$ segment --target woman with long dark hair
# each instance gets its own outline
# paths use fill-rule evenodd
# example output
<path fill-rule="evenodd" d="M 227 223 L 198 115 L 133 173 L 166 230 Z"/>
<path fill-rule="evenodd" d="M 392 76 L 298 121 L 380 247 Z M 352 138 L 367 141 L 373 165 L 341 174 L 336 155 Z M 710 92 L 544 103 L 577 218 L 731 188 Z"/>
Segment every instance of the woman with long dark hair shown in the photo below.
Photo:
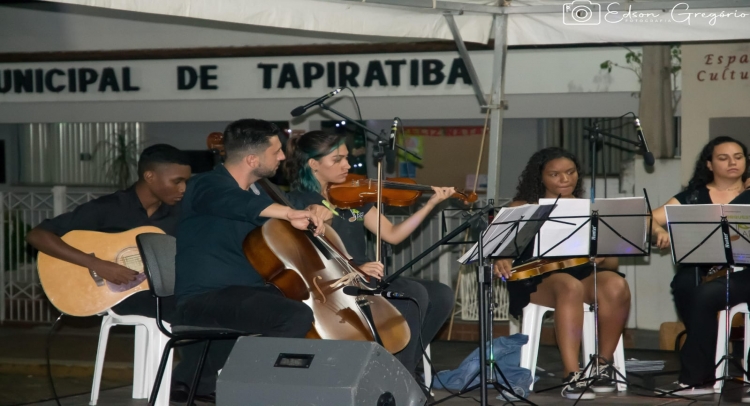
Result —
<path fill-rule="evenodd" d="M 699 280 L 707 274 L 712 266 L 680 266 L 674 276 L 671 286 L 676 308 L 686 327 L 687 333 L 686 341 L 680 351 L 681 367 L 679 378 L 672 386 L 663 390 L 677 390 L 676 394 L 686 396 L 713 393 L 715 352 L 717 336 L 717 313 L 725 307 L 726 279 L 720 278 L 701 284 Z M 693 174 L 685 190 L 672 197 L 665 205 L 653 211 L 654 225 L 654 239 L 660 248 L 669 248 L 669 235 L 665 229 L 667 222 L 664 206 L 684 204 L 750 204 L 750 192 L 745 192 L 744 183 L 748 178 L 748 150 L 744 144 L 732 137 L 720 136 L 708 142 L 698 157 Z M 730 306 L 747 301 L 750 297 L 750 272 L 738 272 L 730 276 Z"/>
<path fill-rule="evenodd" d="M 587 264 L 527 279 L 508 283 L 510 313 L 519 318 L 524 307 L 531 303 L 553 308 L 556 336 L 564 368 L 564 374 L 562 396 L 571 399 L 595 399 L 595 392 L 611 392 L 616 389 L 613 373 L 613 356 L 627 319 L 630 305 L 630 291 L 626 280 L 617 272 L 618 258 L 597 258 L 597 296 L 599 307 L 600 367 L 598 377 L 588 389 L 589 381 L 583 380 L 580 372 L 579 355 L 583 325 L 583 306 L 594 302 L 594 287 L 593 266 Z M 559 148 L 545 148 L 532 155 L 519 179 L 516 196 L 510 206 L 519 206 L 525 204 L 536 204 L 542 198 L 580 198 L 582 194 L 582 179 L 579 175 L 580 165 L 576 157 L 569 152 Z M 494 274 L 507 278 L 511 276 L 512 261 L 508 259 L 495 261 Z M 522 257 L 524 261 L 531 256 L 533 244 L 529 244 Z"/>
<path fill-rule="evenodd" d="M 287 148 L 287 158 L 283 165 L 284 172 L 291 185 L 290 199 L 296 207 L 306 207 L 312 204 L 321 204 L 329 208 L 333 214 L 331 227 L 337 232 L 354 261 L 364 273 L 379 279 L 383 277 L 383 264 L 372 260 L 366 254 L 366 231 L 375 232 L 379 216 L 381 223 L 381 238 L 391 244 L 398 244 L 410 236 L 436 206 L 454 193 L 453 188 L 434 188 L 434 193 L 425 205 L 400 224 L 392 224 L 386 217 L 381 215 L 372 203 L 360 208 L 346 209 L 337 208 L 328 202 L 328 185 L 345 182 L 350 166 L 347 159 L 348 151 L 342 136 L 313 131 L 290 139 Z M 419 302 L 419 309 L 409 300 L 391 300 L 392 304 L 403 314 L 411 330 L 411 341 L 396 356 L 410 372 L 414 373 L 422 354 L 420 337 L 425 346 L 434 338 L 449 316 L 453 306 L 453 293 L 449 287 L 437 281 L 400 277 L 390 285 L 389 290 L 401 292 Z"/>

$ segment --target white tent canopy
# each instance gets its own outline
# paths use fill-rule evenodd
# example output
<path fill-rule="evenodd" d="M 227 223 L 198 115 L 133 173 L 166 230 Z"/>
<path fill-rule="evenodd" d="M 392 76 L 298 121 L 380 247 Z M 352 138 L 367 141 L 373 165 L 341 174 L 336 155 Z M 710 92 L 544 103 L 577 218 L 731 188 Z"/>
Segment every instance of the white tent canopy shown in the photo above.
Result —
<path fill-rule="evenodd" d="M 496 7 L 496 1 L 476 0 L 446 1 L 418 0 L 274 0 L 57 0 L 56 2 L 170 16 L 204 19 L 232 23 L 343 34 L 428 39 L 454 39 L 442 14 L 447 11 L 456 14 L 455 19 L 463 40 L 468 42 L 487 43 L 492 35 L 492 14 L 508 14 L 508 32 L 507 45 L 577 44 L 585 43 L 726 41 L 750 38 L 750 2 L 745 0 L 721 1 L 671 1 L 591 2 L 587 0 L 567 1 L 512 1 L 510 7 Z"/>

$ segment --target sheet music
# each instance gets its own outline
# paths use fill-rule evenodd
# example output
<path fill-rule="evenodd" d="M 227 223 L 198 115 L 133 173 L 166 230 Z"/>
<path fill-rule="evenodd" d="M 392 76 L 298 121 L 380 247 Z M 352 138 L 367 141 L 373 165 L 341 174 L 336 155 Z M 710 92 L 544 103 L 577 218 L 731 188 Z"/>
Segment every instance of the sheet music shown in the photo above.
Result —
<path fill-rule="evenodd" d="M 549 219 L 540 230 L 540 238 L 541 250 L 535 246 L 534 255 L 545 257 L 573 257 L 588 256 L 590 252 L 591 224 L 589 218 L 594 210 L 598 211 L 600 216 L 597 234 L 597 256 L 611 255 L 615 256 L 636 255 L 644 255 L 643 251 L 647 250 L 647 205 L 644 197 L 596 199 L 592 205 L 589 199 L 557 199 L 557 206 L 553 211 Z M 556 199 L 540 199 L 540 204 L 554 202 Z M 633 217 L 629 215 L 639 215 L 644 217 Z M 622 217 L 604 217 L 606 216 L 624 216 Z"/>
<path fill-rule="evenodd" d="M 744 224 L 732 223 L 732 221 L 750 223 L 750 205 L 736 205 L 728 204 L 722 206 L 723 215 L 727 217 L 731 227 L 729 232 L 734 262 L 738 264 L 750 264 L 750 243 L 745 239 L 750 239 L 750 224 Z"/>
<path fill-rule="evenodd" d="M 544 198 L 539 200 L 539 204 L 557 204 L 551 214 L 550 221 L 545 222 L 540 231 L 539 240 L 535 239 L 534 255 L 538 257 L 541 253 L 545 257 L 572 257 L 589 255 L 589 246 L 590 224 L 588 220 L 591 213 L 591 204 L 589 199 L 550 199 Z M 575 234 L 574 231 L 584 223 L 586 223 Z M 575 216 L 577 218 L 559 218 Z"/>
<path fill-rule="evenodd" d="M 665 211 L 669 228 L 673 259 L 673 263 L 700 264 L 720 264 L 726 262 L 722 234 L 719 229 L 704 242 L 710 233 L 718 227 L 722 214 L 722 205 L 709 205 L 671 205 L 665 206 Z M 705 222 L 701 224 L 674 224 L 680 222 Z M 694 252 L 689 252 L 697 247 Z"/>
<path fill-rule="evenodd" d="M 591 207 L 592 211 L 597 210 L 600 217 L 599 222 L 597 256 L 617 256 L 642 254 L 642 251 L 647 251 L 648 233 L 648 217 L 636 217 L 627 215 L 644 215 L 648 213 L 645 197 L 627 197 L 625 198 L 612 198 L 596 200 Z M 624 217 L 605 217 L 610 215 Z M 620 235 L 619 237 L 612 229 L 616 230 Z"/>
<path fill-rule="evenodd" d="M 536 228 L 530 222 L 521 220 L 539 219 L 545 216 L 552 207 L 540 208 L 540 205 L 525 204 L 521 206 L 509 208 L 502 208 L 496 215 L 491 226 L 485 231 L 482 237 L 483 247 L 483 256 L 488 257 L 501 255 L 507 257 L 518 256 L 528 243 L 535 233 Z M 478 260 L 478 245 L 476 242 L 473 247 L 457 260 L 464 265 Z M 514 222 L 518 222 L 518 227 L 514 226 Z"/>

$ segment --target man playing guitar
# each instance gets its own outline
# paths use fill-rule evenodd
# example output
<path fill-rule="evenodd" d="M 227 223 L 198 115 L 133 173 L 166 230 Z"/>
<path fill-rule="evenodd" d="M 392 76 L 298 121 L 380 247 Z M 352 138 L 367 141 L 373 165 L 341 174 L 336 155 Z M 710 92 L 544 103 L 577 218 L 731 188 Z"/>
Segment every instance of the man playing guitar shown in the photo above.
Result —
<path fill-rule="evenodd" d="M 138 181 L 129 188 L 104 196 L 81 205 L 72 211 L 42 222 L 28 233 L 26 241 L 43 253 L 94 271 L 100 277 L 114 284 L 123 285 L 134 281 L 138 273 L 122 265 L 95 257 L 66 243 L 61 237 L 72 230 L 87 230 L 113 233 L 126 231 L 141 226 L 154 226 L 171 235 L 175 235 L 179 212 L 179 203 L 186 189 L 186 181 L 192 175 L 187 156 L 175 147 L 163 143 L 147 147 L 140 156 L 138 164 Z M 180 347 L 182 360 L 173 371 L 172 401 L 186 401 L 188 392 L 186 382 L 191 382 L 201 350 L 200 346 Z M 116 314 L 155 317 L 156 302 L 148 290 L 141 290 L 111 307 Z M 167 299 L 163 303 L 165 321 L 172 322 L 174 315 L 175 301 Z"/>

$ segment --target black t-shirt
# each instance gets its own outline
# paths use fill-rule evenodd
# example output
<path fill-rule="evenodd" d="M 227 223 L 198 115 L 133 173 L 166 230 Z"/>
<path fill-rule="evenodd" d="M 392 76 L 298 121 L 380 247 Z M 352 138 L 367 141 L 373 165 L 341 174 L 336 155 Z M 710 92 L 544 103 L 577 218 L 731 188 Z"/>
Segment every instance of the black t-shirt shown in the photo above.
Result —
<path fill-rule="evenodd" d="M 137 195 L 134 185 L 125 190 L 118 191 L 112 194 L 100 197 L 79 206 L 72 211 L 41 222 L 37 227 L 51 232 L 58 236 L 62 236 L 72 230 L 87 230 L 113 233 L 126 231 L 141 226 L 152 226 L 157 227 L 169 235 L 175 235 L 179 216 L 179 206 L 170 206 L 162 203 L 150 218 Z"/>
<path fill-rule="evenodd" d="M 287 194 L 287 195 L 293 206 L 297 209 L 303 209 L 310 205 L 315 204 L 322 205 L 333 209 L 334 213 L 331 226 L 339 236 L 343 242 L 348 253 L 351 255 L 354 262 L 359 265 L 373 261 L 367 257 L 366 250 L 366 230 L 364 224 L 364 217 L 375 204 L 369 203 L 362 207 L 357 209 L 348 209 L 334 208 L 330 203 L 326 202 L 324 198 L 320 193 L 314 192 L 307 192 L 299 190 L 295 190 Z"/>
<path fill-rule="evenodd" d="M 704 185 L 694 189 L 689 189 L 681 192 L 673 197 L 682 204 L 713 204 L 708 188 Z M 750 190 L 745 190 L 733 199 L 729 204 L 750 204 Z"/>
<path fill-rule="evenodd" d="M 175 296 L 179 302 L 185 297 L 233 286 L 264 286 L 265 282 L 244 256 L 242 244 L 246 236 L 257 227 L 262 225 L 266 220 L 258 215 L 273 202 L 267 194 L 254 185 L 248 190 L 242 189 L 222 164 L 218 166 L 214 170 L 196 175 L 188 181 L 187 189 L 182 201 L 181 213 L 177 233 Z"/>

